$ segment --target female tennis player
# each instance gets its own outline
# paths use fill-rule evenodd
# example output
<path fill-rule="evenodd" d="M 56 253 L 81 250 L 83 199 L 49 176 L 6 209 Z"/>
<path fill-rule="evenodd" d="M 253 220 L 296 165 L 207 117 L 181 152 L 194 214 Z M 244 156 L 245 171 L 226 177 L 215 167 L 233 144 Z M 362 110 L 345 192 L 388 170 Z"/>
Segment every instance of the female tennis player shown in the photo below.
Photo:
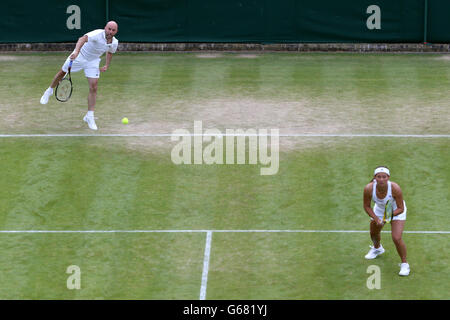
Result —
<path fill-rule="evenodd" d="M 385 223 L 384 219 L 385 207 L 388 200 L 392 200 L 393 211 L 392 216 L 391 227 L 392 239 L 396 247 L 398 253 L 401 259 L 400 270 L 399 275 L 404 276 L 408 276 L 410 272 L 410 267 L 406 259 L 407 253 L 406 245 L 402 239 L 402 235 L 406 219 L 406 214 L 407 210 L 400 186 L 394 182 L 390 182 L 390 172 L 388 168 L 384 166 L 375 168 L 373 180 L 364 188 L 364 209 L 371 219 L 370 226 L 370 234 L 373 244 L 365 259 L 373 259 L 386 251 L 381 244 L 381 231 Z M 371 206 L 372 200 L 375 204 L 372 210 Z"/>

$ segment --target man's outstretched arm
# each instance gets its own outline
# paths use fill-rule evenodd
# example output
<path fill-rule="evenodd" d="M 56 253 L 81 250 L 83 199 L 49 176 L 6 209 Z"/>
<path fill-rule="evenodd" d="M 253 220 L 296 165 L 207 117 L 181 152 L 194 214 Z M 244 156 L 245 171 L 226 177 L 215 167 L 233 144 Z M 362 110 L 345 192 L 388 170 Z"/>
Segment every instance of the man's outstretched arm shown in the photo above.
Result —
<path fill-rule="evenodd" d="M 88 41 L 88 37 L 89 36 L 85 35 L 81 37 L 80 37 L 77 42 L 74 50 L 70 57 L 71 60 L 75 60 L 78 55 L 80 51 L 82 46 Z"/>

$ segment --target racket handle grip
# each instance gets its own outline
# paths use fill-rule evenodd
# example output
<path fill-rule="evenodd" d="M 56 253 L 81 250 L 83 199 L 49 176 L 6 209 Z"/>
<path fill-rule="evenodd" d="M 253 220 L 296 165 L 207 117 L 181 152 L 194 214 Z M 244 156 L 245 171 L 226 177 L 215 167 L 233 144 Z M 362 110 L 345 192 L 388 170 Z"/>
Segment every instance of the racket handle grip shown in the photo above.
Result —
<path fill-rule="evenodd" d="M 68 68 L 70 70 L 72 66 L 73 62 L 73 60 L 70 60 Z"/>

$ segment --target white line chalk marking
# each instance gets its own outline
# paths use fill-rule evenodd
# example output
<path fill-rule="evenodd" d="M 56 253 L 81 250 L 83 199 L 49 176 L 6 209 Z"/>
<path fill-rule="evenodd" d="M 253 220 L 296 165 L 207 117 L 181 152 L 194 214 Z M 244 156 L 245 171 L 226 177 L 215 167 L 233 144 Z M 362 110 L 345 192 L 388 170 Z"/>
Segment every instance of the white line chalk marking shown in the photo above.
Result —
<path fill-rule="evenodd" d="M 207 231 L 206 241 L 205 248 L 203 266 L 202 279 L 200 293 L 200 300 L 205 300 L 206 298 L 207 283 L 208 279 L 209 266 L 211 247 L 212 235 L 212 231 Z"/>
<path fill-rule="evenodd" d="M 0 230 L 0 234 L 3 233 L 17 234 L 24 233 L 46 234 L 47 233 L 211 233 L 215 232 L 220 233 L 369 233 L 369 230 L 280 230 L 265 230 L 261 229 L 249 230 L 219 230 L 196 229 L 192 230 Z M 413 230 L 409 231 L 402 231 L 406 234 L 450 234 L 450 231 L 416 231 Z M 392 231 L 382 231 L 382 233 L 389 233 Z"/>
<path fill-rule="evenodd" d="M 198 136 L 217 136 L 210 134 L 175 134 L 171 133 L 151 134 L 152 133 L 146 134 L 141 134 L 0 134 L 0 138 L 46 138 L 57 137 L 55 138 L 64 137 L 170 137 L 174 135 L 177 136 L 189 136 L 193 137 Z M 378 134 L 304 134 L 298 133 L 300 134 L 291 133 L 293 134 L 279 134 L 280 137 L 319 137 L 342 138 L 367 137 L 394 138 L 450 138 L 450 134 Z M 258 134 L 220 134 L 223 136 L 258 136 Z"/>

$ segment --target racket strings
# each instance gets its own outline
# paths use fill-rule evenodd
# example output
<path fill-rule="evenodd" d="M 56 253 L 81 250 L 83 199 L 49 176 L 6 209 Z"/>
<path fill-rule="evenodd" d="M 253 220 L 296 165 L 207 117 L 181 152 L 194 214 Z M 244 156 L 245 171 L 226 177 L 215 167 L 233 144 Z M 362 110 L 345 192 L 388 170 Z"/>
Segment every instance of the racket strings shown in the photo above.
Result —
<path fill-rule="evenodd" d="M 391 221 L 392 217 L 393 207 L 392 209 L 392 204 L 391 200 L 388 200 L 385 205 L 384 215 L 383 219 L 384 221 L 389 223 Z"/>
<path fill-rule="evenodd" d="M 60 100 L 66 100 L 70 97 L 72 88 L 71 84 L 69 80 L 65 78 L 66 79 L 61 80 L 61 81 L 58 86 L 56 92 L 56 97 Z"/>

